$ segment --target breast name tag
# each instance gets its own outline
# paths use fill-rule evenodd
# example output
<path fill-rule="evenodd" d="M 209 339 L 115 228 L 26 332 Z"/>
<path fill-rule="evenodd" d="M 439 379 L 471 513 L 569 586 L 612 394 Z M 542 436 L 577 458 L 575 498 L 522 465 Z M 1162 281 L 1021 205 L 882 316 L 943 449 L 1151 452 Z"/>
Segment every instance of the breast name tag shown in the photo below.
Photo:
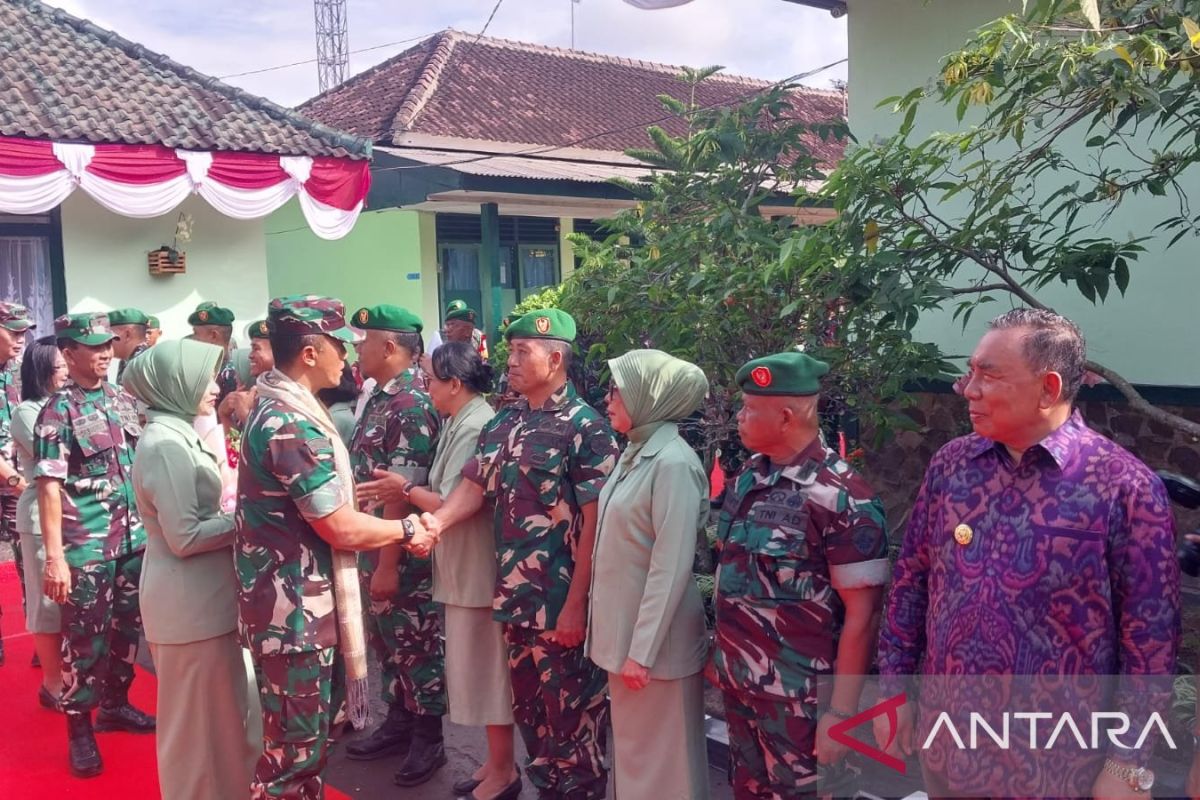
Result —
<path fill-rule="evenodd" d="M 108 421 L 106 415 L 103 411 L 97 410 L 78 417 L 73 422 L 72 426 L 76 437 L 79 441 L 84 442 L 108 433 Z"/>

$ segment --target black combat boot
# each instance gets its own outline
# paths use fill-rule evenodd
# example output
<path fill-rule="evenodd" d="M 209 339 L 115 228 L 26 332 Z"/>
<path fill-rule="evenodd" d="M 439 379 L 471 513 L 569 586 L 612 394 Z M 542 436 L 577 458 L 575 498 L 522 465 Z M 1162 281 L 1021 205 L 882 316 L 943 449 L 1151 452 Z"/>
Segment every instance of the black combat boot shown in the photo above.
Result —
<path fill-rule="evenodd" d="M 98 732 L 124 731 L 134 733 L 153 733 L 157 727 L 155 718 L 137 709 L 126 700 L 115 704 L 102 703 L 97 715 L 95 729 Z"/>
<path fill-rule="evenodd" d="M 425 783 L 441 767 L 447 763 L 443 740 L 442 717 L 438 715 L 416 715 L 412 740 L 408 753 L 399 770 L 394 777 L 394 782 L 400 786 L 410 787 Z"/>
<path fill-rule="evenodd" d="M 90 712 L 74 712 L 66 714 L 67 722 L 70 770 L 75 777 L 84 778 L 99 775 L 103 769 L 102 761 L 93 732 Z"/>
<path fill-rule="evenodd" d="M 413 733 L 414 715 L 407 711 L 401 702 L 394 702 L 389 707 L 388 715 L 382 724 L 366 738 L 349 743 L 346 748 L 347 757 L 354 760 L 374 760 L 393 753 L 405 753 L 409 748 Z"/>

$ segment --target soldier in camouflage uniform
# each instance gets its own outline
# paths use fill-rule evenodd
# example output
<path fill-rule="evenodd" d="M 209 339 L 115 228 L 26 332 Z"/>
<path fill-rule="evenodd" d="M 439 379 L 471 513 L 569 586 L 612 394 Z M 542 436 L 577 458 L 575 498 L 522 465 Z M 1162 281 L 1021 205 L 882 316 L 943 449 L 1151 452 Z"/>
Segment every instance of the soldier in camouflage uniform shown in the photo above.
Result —
<path fill-rule="evenodd" d="M 235 560 L 239 583 L 239 613 L 241 632 L 261 677 L 259 692 L 263 711 L 264 751 L 257 764 L 250 797 L 316 799 L 323 796 L 322 772 L 327 759 L 332 712 L 340 705 L 342 662 L 338 647 L 332 547 L 348 550 L 374 549 L 402 542 L 414 547 L 421 540 L 426 553 L 430 543 L 411 518 L 400 521 L 381 520 L 352 508 L 352 477 L 336 467 L 338 441 L 295 404 L 286 403 L 281 396 L 304 396 L 316 406 L 315 391 L 338 384 L 348 344 L 356 339 L 345 323 L 342 303 L 331 298 L 301 296 L 272 300 L 268 321 L 277 367 L 260 378 L 258 399 L 246 423 L 241 445 Z"/>
<path fill-rule="evenodd" d="M 153 315 L 149 315 L 147 325 L 147 345 L 152 346 L 158 342 L 162 335 L 161 323 L 158 317 Z"/>
<path fill-rule="evenodd" d="M 13 442 L 9 430 L 13 411 L 20 402 L 19 356 L 27 331 L 35 327 L 25 306 L 16 303 L 0 302 L 0 541 L 8 542 L 12 549 L 23 591 L 24 587 L 23 561 L 16 526 L 17 498 L 26 486 L 15 462 Z M 0 666 L 4 663 L 3 639 L 0 637 Z"/>
<path fill-rule="evenodd" d="M 113 354 L 120 362 L 117 373 L 118 383 L 129 360 L 149 349 L 148 334 L 150 317 L 138 308 L 123 308 L 111 311 L 108 315 L 110 328 L 116 337 L 113 341 Z"/>
<path fill-rule="evenodd" d="M 866 674 L 872 661 L 883 588 L 888 576 L 887 543 L 882 506 L 872 489 L 821 441 L 817 413 L 819 379 L 829 367 L 796 351 L 750 361 L 735 376 L 745 398 L 738 416 L 739 436 L 753 455 L 729 488 L 719 520 L 715 644 L 712 675 L 724 694 L 735 798 L 791 798 L 817 794 L 817 763 L 833 764 L 845 756 L 845 748 L 828 737 L 829 726 L 856 714 L 861 686 L 853 677 Z M 839 669 L 827 712 L 817 713 L 816 676 L 831 674 L 836 660 Z"/>
<path fill-rule="evenodd" d="M 155 720 L 128 703 L 141 627 L 138 592 L 146 536 L 135 503 L 131 477 L 134 448 L 142 430 L 135 400 L 103 379 L 111 362 L 113 337 L 105 314 L 75 314 L 55 319 L 55 333 L 72 381 L 49 399 L 36 421 L 34 446 L 39 508 L 46 555 L 44 587 L 48 597 L 62 604 L 63 662 L 62 708 L 67 716 L 70 767 L 78 777 L 97 775 L 103 767 L 93 734 L 91 712 L 99 704 L 95 730 L 154 731 Z"/>
<path fill-rule="evenodd" d="M 223 349 L 225 356 L 216 378 L 219 390 L 217 403 L 218 407 L 228 394 L 238 389 L 237 371 L 233 362 L 232 343 L 232 332 L 235 316 L 232 310 L 219 306 L 216 302 L 208 301 L 199 304 L 187 320 L 193 331 L 193 337 L 199 341 L 216 345 Z"/>
<path fill-rule="evenodd" d="M 485 499 L 494 500 L 498 548 L 498 570 L 495 618 L 503 623 L 508 648 L 515 716 L 530 758 L 525 772 L 543 798 L 604 798 L 608 777 L 601 755 L 608 719 L 606 675 L 587 658 L 583 645 L 599 491 L 619 456 L 615 437 L 602 416 L 580 399 L 566 377 L 576 325 L 569 315 L 557 309 L 536 310 L 513 322 L 506 332 L 511 348 L 508 362 L 510 383 L 523 399 L 502 409 L 482 430 L 475 459 L 464 468 L 464 478 L 439 511 L 422 518 L 435 532 L 458 523 L 478 511 Z"/>
<path fill-rule="evenodd" d="M 443 744 L 442 718 L 446 712 L 443 641 L 440 610 L 432 599 L 433 562 L 394 547 L 361 555 L 360 565 L 371 600 L 369 626 L 373 645 L 383 665 L 383 699 L 390 709 L 386 720 L 370 737 L 347 746 L 349 758 L 372 759 L 394 752 L 408 750 L 394 780 L 403 787 L 423 784 L 446 760 Z M 351 321 L 366 334 L 357 348 L 362 374 L 376 383 L 362 411 L 349 448 L 361 499 L 380 506 L 394 519 L 410 509 L 401 488 L 408 483 L 424 485 L 433 459 L 439 419 L 427 393 L 413 386 L 413 367 L 422 350 L 421 321 L 406 309 L 387 304 L 357 310 Z"/>

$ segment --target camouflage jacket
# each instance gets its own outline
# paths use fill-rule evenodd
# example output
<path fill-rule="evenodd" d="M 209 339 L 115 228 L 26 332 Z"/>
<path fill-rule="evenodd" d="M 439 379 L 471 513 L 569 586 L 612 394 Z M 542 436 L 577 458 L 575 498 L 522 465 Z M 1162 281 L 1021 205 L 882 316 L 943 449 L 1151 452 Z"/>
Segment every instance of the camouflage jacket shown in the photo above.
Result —
<path fill-rule="evenodd" d="M 836 590 L 885 585 L 888 576 L 887 539 L 883 507 L 872 488 L 818 438 L 789 465 L 776 465 L 763 455 L 753 455 L 728 490 L 718 524 L 717 545 L 719 549 L 714 606 L 716 613 L 714 662 L 722 688 L 748 695 L 814 702 L 815 676 L 831 672 L 845 609 Z"/>
<path fill-rule="evenodd" d="M 20 360 L 12 359 L 0 369 L 0 456 L 15 466 L 14 459 L 14 448 L 10 430 L 13 412 L 20 403 L 20 382 L 19 378 Z"/>
<path fill-rule="evenodd" d="M 336 473 L 333 443 L 326 433 L 275 400 L 260 396 L 244 427 L 239 461 L 235 561 L 239 582 L 239 616 L 243 641 L 252 651 L 261 655 L 296 653 L 335 646 L 337 642 L 331 547 L 315 533 L 308 521 L 327 516 L 349 501 L 350 492 Z"/>
<path fill-rule="evenodd" d="M 501 410 L 482 430 L 474 457 L 463 468 L 463 477 L 483 487 L 486 496 L 495 500 L 498 561 L 494 618 L 510 624 L 544 630 L 553 630 L 570 587 L 582 524 L 581 506 L 597 501 L 603 482 L 615 466 L 618 453 L 616 438 L 601 416 L 579 398 L 569 383 L 550 396 L 542 407 L 532 410 L 524 399 Z"/>
<path fill-rule="evenodd" d="M 99 387 L 88 391 L 72 383 L 52 396 L 41 411 L 35 426 L 34 454 L 37 460 L 34 477 L 62 480 L 62 537 L 68 565 L 78 567 L 110 560 L 142 550 L 145 545 L 145 534 L 135 501 L 132 480 L 134 450 L 141 428 L 137 407 L 132 397 L 106 382 Z"/>
<path fill-rule="evenodd" d="M 410 467 L 425 472 L 412 474 L 409 478 L 423 484 L 432 463 L 440 421 L 428 395 L 414 386 L 414 372 L 406 371 L 380 387 L 376 386 L 364 406 L 350 445 L 351 461 L 357 481 L 371 480 L 374 468 Z"/>

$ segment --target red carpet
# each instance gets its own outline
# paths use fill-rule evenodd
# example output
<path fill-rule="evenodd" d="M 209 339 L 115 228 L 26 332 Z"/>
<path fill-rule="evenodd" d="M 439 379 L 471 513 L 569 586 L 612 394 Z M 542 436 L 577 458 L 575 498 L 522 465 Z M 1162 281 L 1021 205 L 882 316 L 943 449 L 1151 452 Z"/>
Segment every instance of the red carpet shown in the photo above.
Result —
<path fill-rule="evenodd" d="M 37 798 L 78 798 L 82 800 L 114 800 L 118 798 L 159 799 L 154 736 L 107 732 L 97 736 L 106 770 L 96 778 L 81 780 L 72 777 L 67 766 L 65 722 L 62 716 L 38 706 L 36 695 L 41 679 L 40 670 L 29 666 L 34 644 L 25 630 L 20 587 L 13 562 L 0 563 L 0 607 L 4 612 L 2 623 L 6 662 L 0 669 L 0 704 L 0 798 L 7 800 L 33 800 Z M 136 706 L 152 714 L 155 708 L 156 682 L 153 675 L 139 667 L 130 698 Z M 326 795 L 331 800 L 340 800 L 348 796 L 330 788 Z"/>

